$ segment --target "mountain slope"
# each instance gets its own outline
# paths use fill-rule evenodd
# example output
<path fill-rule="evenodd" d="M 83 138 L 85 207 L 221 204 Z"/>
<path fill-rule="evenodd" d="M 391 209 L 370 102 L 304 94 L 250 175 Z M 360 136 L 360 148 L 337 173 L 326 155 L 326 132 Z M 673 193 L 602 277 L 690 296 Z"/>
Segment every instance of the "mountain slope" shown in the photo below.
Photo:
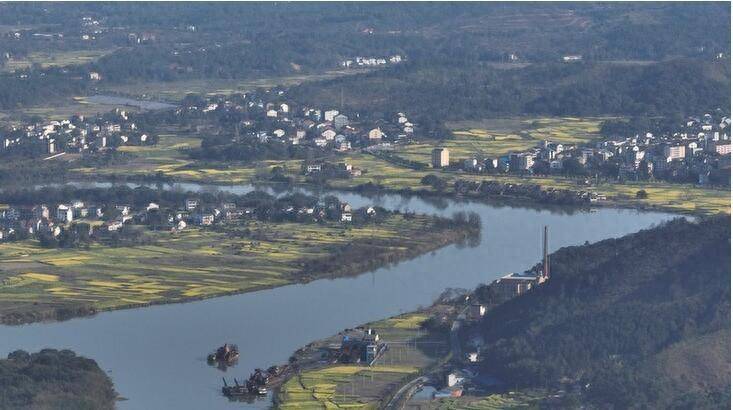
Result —
<path fill-rule="evenodd" d="M 678 220 L 622 238 L 603 241 L 592 245 L 564 248 L 551 256 L 552 273 L 550 281 L 544 286 L 499 306 L 490 312 L 479 326 L 488 346 L 482 368 L 515 386 L 557 386 L 563 384 L 588 385 L 582 397 L 592 403 L 619 408 L 675 406 L 716 407 L 722 403 L 729 405 L 730 367 L 730 216 L 720 216 L 696 223 Z"/>

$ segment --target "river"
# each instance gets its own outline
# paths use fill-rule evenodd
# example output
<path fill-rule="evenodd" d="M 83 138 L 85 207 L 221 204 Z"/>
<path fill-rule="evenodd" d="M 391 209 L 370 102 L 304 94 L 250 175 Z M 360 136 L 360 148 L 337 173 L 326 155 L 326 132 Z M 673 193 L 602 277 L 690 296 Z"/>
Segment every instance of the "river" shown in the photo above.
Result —
<path fill-rule="evenodd" d="M 375 204 L 389 208 L 450 216 L 456 211 L 474 211 L 482 218 L 481 243 L 475 247 L 452 245 L 414 259 L 354 277 L 321 280 L 255 292 L 181 304 L 173 304 L 101 313 L 95 316 L 54 323 L 42 323 L 20 326 L 0 326 L 0 354 L 4 355 L 16 349 L 35 351 L 46 347 L 67 348 L 97 361 L 112 379 L 118 392 L 127 399 L 119 403 L 121 409 L 175 408 L 179 409 L 260 408 L 269 406 L 269 400 L 260 400 L 250 404 L 230 402 L 220 394 L 222 376 L 244 378 L 255 368 L 286 362 L 292 352 L 308 342 L 336 333 L 345 328 L 427 306 L 446 288 L 470 288 L 493 280 L 504 274 L 529 268 L 541 260 L 541 232 L 543 224 L 550 227 L 550 250 L 625 235 L 672 218 L 670 214 L 620 209 L 601 208 L 590 211 L 574 211 L 560 208 L 538 209 L 449 200 L 428 201 L 420 198 L 388 195 L 373 199 L 354 193 L 337 193 L 340 198 L 356 206 Z M 206 363 L 205 355 L 224 342 L 237 343 L 242 353 L 238 364 L 224 373 Z M 241 194 L 252 190 L 251 185 L 217 188 Z M 213 189 L 209 186 L 182 184 L 180 190 Z"/>

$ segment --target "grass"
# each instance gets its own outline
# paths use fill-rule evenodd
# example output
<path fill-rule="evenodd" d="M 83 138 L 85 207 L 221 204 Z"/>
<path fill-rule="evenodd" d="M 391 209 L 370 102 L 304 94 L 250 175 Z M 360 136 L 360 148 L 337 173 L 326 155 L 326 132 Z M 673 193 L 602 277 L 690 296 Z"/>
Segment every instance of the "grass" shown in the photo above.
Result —
<path fill-rule="evenodd" d="M 428 319 L 428 315 L 416 314 L 401 316 L 395 318 L 387 319 L 385 324 L 387 328 L 418 330 L 422 324 L 424 322 Z"/>
<path fill-rule="evenodd" d="M 77 114 L 89 116 L 106 113 L 118 108 L 125 110 L 129 112 L 138 111 L 135 107 L 120 105 L 95 103 L 89 102 L 83 97 L 74 97 L 69 99 L 55 100 L 52 104 L 27 107 L 0 112 L 0 122 L 6 123 L 10 125 L 21 125 L 20 118 L 25 115 L 30 116 L 39 116 L 44 119 L 53 120 L 63 120 Z"/>
<path fill-rule="evenodd" d="M 0 243 L 0 319 L 5 320 L 12 315 L 49 315 L 58 308 L 83 306 L 94 310 L 113 309 L 152 303 L 173 302 L 283 285 L 304 279 L 300 275 L 304 262 L 338 257 L 339 252 L 368 239 L 384 245 L 370 245 L 370 249 L 378 254 L 398 252 L 400 243 L 411 249 L 434 245 L 437 235 L 444 236 L 445 232 L 433 232 L 432 218 L 421 216 L 407 220 L 400 215 L 391 215 L 381 224 L 352 227 L 336 223 L 323 224 L 267 223 L 252 221 L 243 222 L 234 232 L 192 228 L 173 234 L 166 232 L 150 232 L 152 244 L 129 247 L 111 247 L 95 243 L 88 249 L 44 249 L 34 240 Z M 329 272 L 318 272 L 308 277 L 324 275 Z M 354 259 L 354 263 L 367 262 Z"/>

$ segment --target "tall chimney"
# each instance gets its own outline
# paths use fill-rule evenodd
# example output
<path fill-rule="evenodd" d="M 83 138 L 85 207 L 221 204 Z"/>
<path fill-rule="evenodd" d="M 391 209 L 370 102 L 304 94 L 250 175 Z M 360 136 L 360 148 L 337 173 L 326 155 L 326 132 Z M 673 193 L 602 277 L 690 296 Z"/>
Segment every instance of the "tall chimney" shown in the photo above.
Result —
<path fill-rule="evenodd" d="M 549 278 L 549 268 L 548 245 L 548 227 L 544 225 L 543 242 L 543 274 L 545 278 Z"/>

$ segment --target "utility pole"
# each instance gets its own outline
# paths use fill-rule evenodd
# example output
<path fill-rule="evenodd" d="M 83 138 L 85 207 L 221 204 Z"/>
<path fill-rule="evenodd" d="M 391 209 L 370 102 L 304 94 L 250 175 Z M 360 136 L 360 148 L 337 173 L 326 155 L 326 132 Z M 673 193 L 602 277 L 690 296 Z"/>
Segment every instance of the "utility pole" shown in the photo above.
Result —
<path fill-rule="evenodd" d="M 543 275 L 546 279 L 549 278 L 549 267 L 548 244 L 548 227 L 544 225 L 543 240 Z"/>

